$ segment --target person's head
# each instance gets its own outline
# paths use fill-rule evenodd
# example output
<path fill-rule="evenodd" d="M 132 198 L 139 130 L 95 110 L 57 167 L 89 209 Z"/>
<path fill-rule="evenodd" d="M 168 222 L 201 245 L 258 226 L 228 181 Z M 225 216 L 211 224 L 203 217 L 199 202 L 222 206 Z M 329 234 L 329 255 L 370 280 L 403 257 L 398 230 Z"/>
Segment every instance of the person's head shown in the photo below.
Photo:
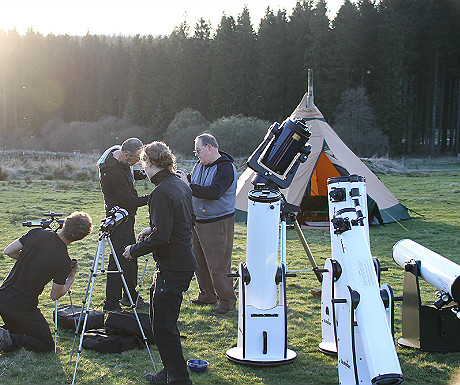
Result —
<path fill-rule="evenodd" d="M 154 141 L 144 147 L 141 155 L 141 160 L 143 167 L 149 178 L 151 178 L 157 172 L 163 169 L 167 169 L 169 172 L 174 173 L 176 172 L 176 158 L 168 146 L 163 142 L 158 141 Z"/>
<path fill-rule="evenodd" d="M 143 142 L 137 138 L 129 138 L 122 143 L 120 150 L 122 154 L 122 158 L 121 162 L 127 164 L 131 166 L 138 162 L 140 160 L 140 156 L 143 148 Z"/>
<path fill-rule="evenodd" d="M 203 165 L 207 165 L 213 163 L 220 155 L 218 149 L 218 145 L 217 141 L 213 135 L 206 133 L 200 135 L 195 138 L 195 151 L 194 149 L 195 156 L 197 156 L 199 160 Z"/>
<path fill-rule="evenodd" d="M 83 212 L 74 212 L 65 218 L 64 224 L 61 232 L 64 237 L 70 242 L 76 241 L 82 239 L 90 233 L 92 229 L 92 222 L 91 218 L 87 213 Z"/>

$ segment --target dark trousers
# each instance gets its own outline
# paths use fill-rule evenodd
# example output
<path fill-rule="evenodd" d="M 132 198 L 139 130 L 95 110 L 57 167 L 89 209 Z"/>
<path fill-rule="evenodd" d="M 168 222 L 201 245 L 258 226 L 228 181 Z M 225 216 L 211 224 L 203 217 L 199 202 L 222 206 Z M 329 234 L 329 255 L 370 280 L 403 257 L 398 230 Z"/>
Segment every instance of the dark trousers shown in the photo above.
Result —
<path fill-rule="evenodd" d="M 135 217 L 128 217 L 126 221 L 114 228 L 110 236 L 118 261 L 122 270 L 130 293 L 134 302 L 136 301 L 137 294 L 136 289 L 138 268 L 137 259 L 132 260 L 128 260 L 122 255 L 127 245 L 136 243 L 134 229 Z M 121 277 L 121 274 L 115 273 L 107 273 L 106 294 L 106 299 L 108 303 L 118 304 L 118 302 L 121 298 L 124 288 Z M 117 271 L 117 266 L 114 258 L 111 252 L 109 258 L 108 271 Z"/>
<path fill-rule="evenodd" d="M 194 273 L 192 272 L 181 272 L 157 271 L 155 276 L 154 283 L 151 288 L 150 309 L 150 315 L 152 322 L 152 327 L 156 343 L 162 362 L 167 373 L 168 383 L 181 384 L 191 384 L 185 360 L 183 354 L 180 338 L 180 334 L 177 325 L 182 299 L 182 293 L 187 290 Z"/>
<path fill-rule="evenodd" d="M 13 351 L 23 347 L 28 350 L 36 352 L 43 352 L 52 351 L 54 347 L 54 342 L 47 322 L 37 306 L 37 300 L 28 298 L 15 290 L 5 289 L 0 289 L 0 314 L 5 325 L 4 326 L 10 333 L 12 341 L 12 345 L 4 348 L 3 351 Z"/>

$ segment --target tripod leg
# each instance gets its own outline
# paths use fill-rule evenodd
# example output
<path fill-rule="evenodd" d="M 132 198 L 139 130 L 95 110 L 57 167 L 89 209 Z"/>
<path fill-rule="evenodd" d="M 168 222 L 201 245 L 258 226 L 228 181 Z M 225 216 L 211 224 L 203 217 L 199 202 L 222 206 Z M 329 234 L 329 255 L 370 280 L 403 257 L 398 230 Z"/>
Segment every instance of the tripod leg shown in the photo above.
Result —
<path fill-rule="evenodd" d="M 71 291 L 72 290 L 68 290 L 69 297 L 71 306 L 72 314 L 75 314 L 75 311 L 72 298 Z M 75 325 L 76 331 L 77 329 L 77 322 L 75 318 L 74 320 Z"/>
<path fill-rule="evenodd" d="M 99 258 L 102 250 L 103 250 L 103 239 L 100 239 L 98 243 L 96 252 L 90 272 L 90 274 L 87 285 L 84 298 L 83 299 L 81 310 L 79 317 L 78 324 L 75 330 L 74 340 L 71 352 L 71 359 L 73 356 L 74 350 L 76 342 L 79 332 L 85 306 L 90 288 L 91 283 L 93 278 L 96 273 L 99 262 Z"/>
<path fill-rule="evenodd" d="M 145 260 L 145 263 L 142 275 L 140 284 L 139 285 L 137 296 L 135 303 L 136 307 L 137 306 L 140 295 L 141 290 L 143 283 L 145 275 L 148 262 L 149 258 L 148 255 L 150 254 L 147 254 L 147 256 Z"/>
<path fill-rule="evenodd" d="M 90 293 L 89 291 L 88 301 L 86 307 L 85 316 L 84 318 L 82 330 L 80 334 L 80 339 L 78 348 L 77 353 L 76 363 L 75 365 L 72 383 L 72 385 L 74 385 L 79 361 L 79 358 L 81 353 L 83 340 L 89 313 L 91 300 L 94 287 L 95 279 L 96 275 L 92 275 Z M 83 312 L 83 307 L 82 310 Z"/>
<path fill-rule="evenodd" d="M 292 215 L 291 213 L 290 218 L 293 223 L 299 238 L 301 242 L 309 260 L 313 268 L 313 272 L 314 272 L 317 278 L 320 283 L 322 282 L 322 275 L 315 261 L 308 244 L 302 232 L 296 217 L 293 213 Z"/>
<path fill-rule="evenodd" d="M 58 310 L 57 299 L 55 302 L 55 315 L 54 319 L 55 327 L 55 338 L 54 342 L 55 344 L 55 348 L 54 350 L 56 354 L 57 352 L 57 343 L 58 325 Z"/>
<path fill-rule="evenodd" d="M 118 270 L 120 273 L 121 279 L 133 310 L 135 316 L 144 342 L 151 360 L 153 367 L 156 373 L 156 368 L 148 343 L 147 339 L 144 332 L 139 318 L 137 313 L 136 306 L 133 302 L 133 300 L 129 291 L 124 275 L 123 270 L 122 270 L 116 253 L 113 246 L 109 235 L 107 239 L 115 262 Z"/>

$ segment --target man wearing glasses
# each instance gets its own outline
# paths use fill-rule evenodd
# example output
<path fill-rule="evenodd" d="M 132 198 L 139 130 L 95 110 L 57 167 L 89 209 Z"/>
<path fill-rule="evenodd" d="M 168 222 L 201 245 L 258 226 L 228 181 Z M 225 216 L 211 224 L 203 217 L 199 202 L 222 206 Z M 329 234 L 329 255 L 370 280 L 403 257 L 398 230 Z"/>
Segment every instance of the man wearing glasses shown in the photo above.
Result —
<path fill-rule="evenodd" d="M 195 305 L 218 304 L 212 311 L 218 314 L 224 314 L 235 308 L 236 298 L 233 288 L 233 280 L 226 275 L 230 273 L 234 231 L 234 219 L 236 196 L 237 174 L 232 157 L 224 152 L 219 151 L 216 139 L 211 134 L 202 134 L 195 139 L 195 148 L 194 152 L 198 159 L 191 173 L 187 175 L 182 171 L 177 172 L 183 181 L 189 184 L 192 191 L 193 206 L 196 222 L 193 231 L 193 250 L 199 266 L 195 272 L 199 286 L 200 292 L 197 298 L 192 301 Z"/>
<path fill-rule="evenodd" d="M 111 234 L 111 239 L 125 278 L 129 291 L 134 302 L 137 298 L 137 276 L 138 270 L 137 259 L 129 260 L 122 257 L 125 247 L 136 242 L 134 227 L 137 208 L 148 203 L 148 195 L 139 197 L 134 185 L 135 175 L 132 168 L 140 159 L 143 144 L 138 138 L 129 138 L 123 142 L 121 146 L 114 146 L 106 150 L 97 163 L 100 171 L 100 184 L 104 197 L 106 213 L 116 205 L 128 211 L 128 217 L 126 221 L 116 227 Z M 106 295 L 104 311 L 121 311 L 120 303 L 125 306 L 131 306 L 126 292 L 122 298 L 122 289 L 124 290 L 120 274 L 113 273 L 107 274 Z M 109 259 L 108 271 L 117 271 L 117 266 L 111 253 Z M 140 297 L 136 308 L 149 306 Z"/>

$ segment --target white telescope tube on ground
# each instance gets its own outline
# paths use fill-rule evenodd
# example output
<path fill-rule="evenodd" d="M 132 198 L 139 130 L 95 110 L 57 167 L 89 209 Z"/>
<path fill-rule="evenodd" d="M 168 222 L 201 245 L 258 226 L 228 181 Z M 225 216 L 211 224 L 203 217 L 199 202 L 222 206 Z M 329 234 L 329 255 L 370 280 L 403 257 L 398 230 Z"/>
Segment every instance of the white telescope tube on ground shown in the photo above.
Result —
<path fill-rule="evenodd" d="M 397 264 L 404 268 L 406 264 L 412 260 L 416 261 L 420 261 L 420 276 L 427 282 L 436 288 L 449 294 L 455 302 L 460 303 L 460 266 L 446 258 L 419 244 L 409 239 L 404 239 L 395 244 L 393 248 L 393 258 Z"/>

